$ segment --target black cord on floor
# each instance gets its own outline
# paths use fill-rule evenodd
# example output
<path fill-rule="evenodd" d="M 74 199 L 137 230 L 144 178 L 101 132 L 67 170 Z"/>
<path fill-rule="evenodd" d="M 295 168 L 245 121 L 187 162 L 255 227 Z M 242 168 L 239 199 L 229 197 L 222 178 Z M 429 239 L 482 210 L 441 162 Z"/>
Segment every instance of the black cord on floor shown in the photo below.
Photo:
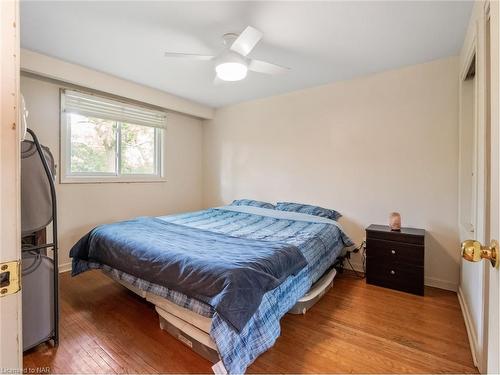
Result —
<path fill-rule="evenodd" d="M 352 272 L 353 272 L 355 276 L 361 279 L 364 279 L 366 277 L 364 272 L 362 273 L 355 270 L 349 259 L 347 259 L 347 261 L 350 267 Z"/>
<path fill-rule="evenodd" d="M 364 240 L 359 246 L 351 251 L 347 252 L 344 259 L 347 260 L 348 263 L 351 269 L 355 276 L 363 280 L 366 276 L 366 243 Z M 350 260 L 351 253 L 356 253 L 360 251 L 361 249 L 362 251 L 362 265 L 363 271 L 362 273 L 354 269 L 354 268 Z"/>

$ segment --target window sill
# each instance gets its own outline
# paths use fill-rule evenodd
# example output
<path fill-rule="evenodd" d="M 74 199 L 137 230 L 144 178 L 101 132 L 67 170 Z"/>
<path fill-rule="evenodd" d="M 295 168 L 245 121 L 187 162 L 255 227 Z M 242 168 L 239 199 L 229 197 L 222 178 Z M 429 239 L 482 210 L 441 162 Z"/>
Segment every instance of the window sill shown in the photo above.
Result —
<path fill-rule="evenodd" d="M 157 177 L 159 176 L 151 177 L 138 176 L 122 177 L 105 177 L 101 176 L 97 177 L 81 177 L 75 176 L 65 177 L 61 176 L 60 181 L 61 184 L 90 184 L 113 183 L 159 183 L 167 181 L 165 177 Z"/>

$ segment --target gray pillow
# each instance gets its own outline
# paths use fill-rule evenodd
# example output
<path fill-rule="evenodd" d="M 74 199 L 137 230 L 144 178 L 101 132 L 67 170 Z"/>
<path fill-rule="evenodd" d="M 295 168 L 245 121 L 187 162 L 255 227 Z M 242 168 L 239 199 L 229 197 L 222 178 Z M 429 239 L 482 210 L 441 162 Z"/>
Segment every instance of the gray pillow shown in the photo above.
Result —
<path fill-rule="evenodd" d="M 238 206 L 251 206 L 265 208 L 271 209 L 275 209 L 274 205 L 270 203 L 261 201 L 248 199 L 237 199 L 239 200 L 234 200 L 231 204 L 231 205 Z"/>
<path fill-rule="evenodd" d="M 333 220 L 338 220 L 342 215 L 338 212 L 334 210 L 312 205 L 302 204 L 303 203 L 285 202 L 279 202 L 275 205 L 277 210 L 303 213 L 316 216 L 323 217 Z"/>

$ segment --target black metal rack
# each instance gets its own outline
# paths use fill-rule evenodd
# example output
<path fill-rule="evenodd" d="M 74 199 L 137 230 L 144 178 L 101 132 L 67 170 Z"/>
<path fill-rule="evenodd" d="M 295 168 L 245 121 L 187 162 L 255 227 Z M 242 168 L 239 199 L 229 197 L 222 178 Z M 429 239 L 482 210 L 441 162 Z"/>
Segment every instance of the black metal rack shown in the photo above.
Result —
<path fill-rule="evenodd" d="M 30 129 L 28 127 L 27 131 L 32 138 L 40 158 L 49 182 L 52 207 L 52 242 L 40 245 L 30 246 L 26 246 L 22 248 L 22 252 L 40 252 L 41 250 L 52 249 L 53 253 L 52 257 L 53 261 L 53 277 L 54 299 L 54 328 L 52 334 L 41 342 L 52 340 L 55 346 L 57 346 L 59 342 L 59 307 L 58 284 L 58 260 L 57 213 L 57 204 L 54 177 L 43 154 L 42 148 L 35 133 Z"/>

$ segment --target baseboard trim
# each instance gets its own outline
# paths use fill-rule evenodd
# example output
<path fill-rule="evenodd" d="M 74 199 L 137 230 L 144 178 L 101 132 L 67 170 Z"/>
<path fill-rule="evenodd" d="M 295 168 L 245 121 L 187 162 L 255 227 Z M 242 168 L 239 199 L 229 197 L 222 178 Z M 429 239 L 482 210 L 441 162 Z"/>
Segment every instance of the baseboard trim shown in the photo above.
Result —
<path fill-rule="evenodd" d="M 457 284 L 452 282 L 436 278 L 430 277 L 425 277 L 424 282 L 425 285 L 441 289 L 457 292 Z"/>
<path fill-rule="evenodd" d="M 62 273 L 71 271 L 71 262 L 66 262 L 68 263 L 59 264 L 59 273 Z"/>
<path fill-rule="evenodd" d="M 472 319 L 471 315 L 464 298 L 462 290 L 459 285 L 457 294 L 459 302 L 464 319 L 465 324 L 471 352 L 473 360 L 474 365 L 480 370 L 478 364 L 478 355 L 479 353 L 476 344 L 477 340 L 477 336 L 475 331 L 473 327 Z"/>

